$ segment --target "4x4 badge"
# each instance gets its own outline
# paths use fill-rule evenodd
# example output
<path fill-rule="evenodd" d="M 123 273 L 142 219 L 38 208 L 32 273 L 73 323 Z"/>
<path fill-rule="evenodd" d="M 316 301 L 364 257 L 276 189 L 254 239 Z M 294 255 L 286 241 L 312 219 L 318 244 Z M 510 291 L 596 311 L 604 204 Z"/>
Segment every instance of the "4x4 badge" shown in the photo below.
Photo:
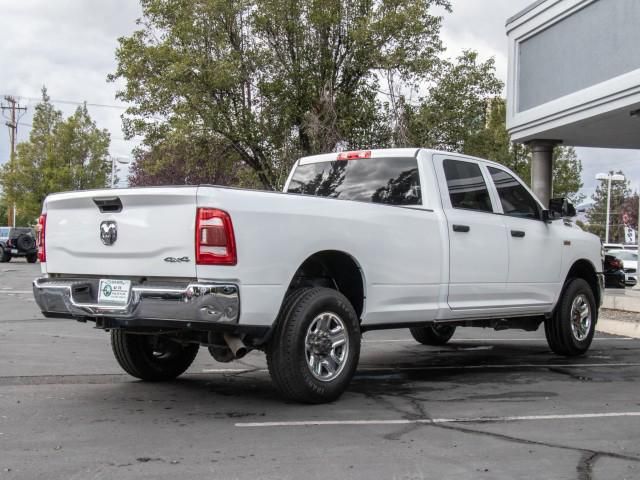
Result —
<path fill-rule="evenodd" d="M 109 246 L 113 245 L 117 239 L 117 225 L 115 221 L 103 221 L 100 225 L 100 237 L 103 244 Z"/>

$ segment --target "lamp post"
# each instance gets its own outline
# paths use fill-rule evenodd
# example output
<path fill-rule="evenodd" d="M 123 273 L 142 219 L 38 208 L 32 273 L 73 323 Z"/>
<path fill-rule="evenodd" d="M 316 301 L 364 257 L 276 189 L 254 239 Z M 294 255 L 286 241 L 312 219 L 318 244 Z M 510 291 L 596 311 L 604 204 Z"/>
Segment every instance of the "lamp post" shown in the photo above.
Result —
<path fill-rule="evenodd" d="M 118 166 L 117 168 L 117 163 L 127 165 L 131 163 L 129 160 L 121 158 L 115 157 L 111 157 L 111 189 L 116 187 L 115 176 Z"/>
<path fill-rule="evenodd" d="M 607 198 L 606 215 L 606 224 L 605 239 L 605 243 L 609 243 L 609 233 L 610 211 L 610 207 L 611 185 L 612 181 L 624 181 L 625 177 L 620 174 L 608 174 L 600 173 L 595 176 L 596 180 L 607 180 L 608 182 Z"/>

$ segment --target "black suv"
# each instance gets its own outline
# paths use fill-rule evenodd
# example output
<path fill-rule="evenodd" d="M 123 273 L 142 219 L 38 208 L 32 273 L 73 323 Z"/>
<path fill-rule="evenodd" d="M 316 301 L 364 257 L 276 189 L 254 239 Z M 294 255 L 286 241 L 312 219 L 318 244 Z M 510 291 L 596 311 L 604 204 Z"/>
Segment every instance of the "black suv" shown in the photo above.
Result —
<path fill-rule="evenodd" d="M 12 257 L 18 257 L 22 256 L 26 258 L 29 263 L 35 263 L 37 260 L 37 249 L 34 230 L 27 227 L 0 227 L 0 262 L 9 262 Z"/>

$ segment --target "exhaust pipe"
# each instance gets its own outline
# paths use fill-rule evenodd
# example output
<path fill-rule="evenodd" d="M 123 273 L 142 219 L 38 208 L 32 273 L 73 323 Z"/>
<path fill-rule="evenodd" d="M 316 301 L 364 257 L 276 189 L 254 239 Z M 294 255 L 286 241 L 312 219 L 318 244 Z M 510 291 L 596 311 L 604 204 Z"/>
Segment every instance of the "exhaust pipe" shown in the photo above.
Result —
<path fill-rule="evenodd" d="M 227 345 L 233 354 L 235 359 L 239 359 L 244 357 L 249 351 L 246 346 L 238 336 L 231 335 L 227 333 L 223 333 L 223 337 Z"/>

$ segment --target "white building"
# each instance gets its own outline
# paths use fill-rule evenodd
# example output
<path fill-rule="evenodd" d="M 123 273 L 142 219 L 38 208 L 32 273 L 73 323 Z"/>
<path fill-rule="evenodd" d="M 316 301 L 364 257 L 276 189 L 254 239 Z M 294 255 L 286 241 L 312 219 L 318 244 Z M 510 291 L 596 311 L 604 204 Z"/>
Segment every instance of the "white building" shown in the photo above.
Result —
<path fill-rule="evenodd" d="M 640 149 L 640 0 L 539 0 L 507 20 L 506 28 L 509 44 L 509 69 L 507 91 L 507 127 L 514 141 L 530 144 L 533 152 L 532 165 L 532 188 L 541 199 L 546 203 L 550 197 L 552 181 L 551 176 L 553 146 L 560 144 L 575 146 Z"/>

